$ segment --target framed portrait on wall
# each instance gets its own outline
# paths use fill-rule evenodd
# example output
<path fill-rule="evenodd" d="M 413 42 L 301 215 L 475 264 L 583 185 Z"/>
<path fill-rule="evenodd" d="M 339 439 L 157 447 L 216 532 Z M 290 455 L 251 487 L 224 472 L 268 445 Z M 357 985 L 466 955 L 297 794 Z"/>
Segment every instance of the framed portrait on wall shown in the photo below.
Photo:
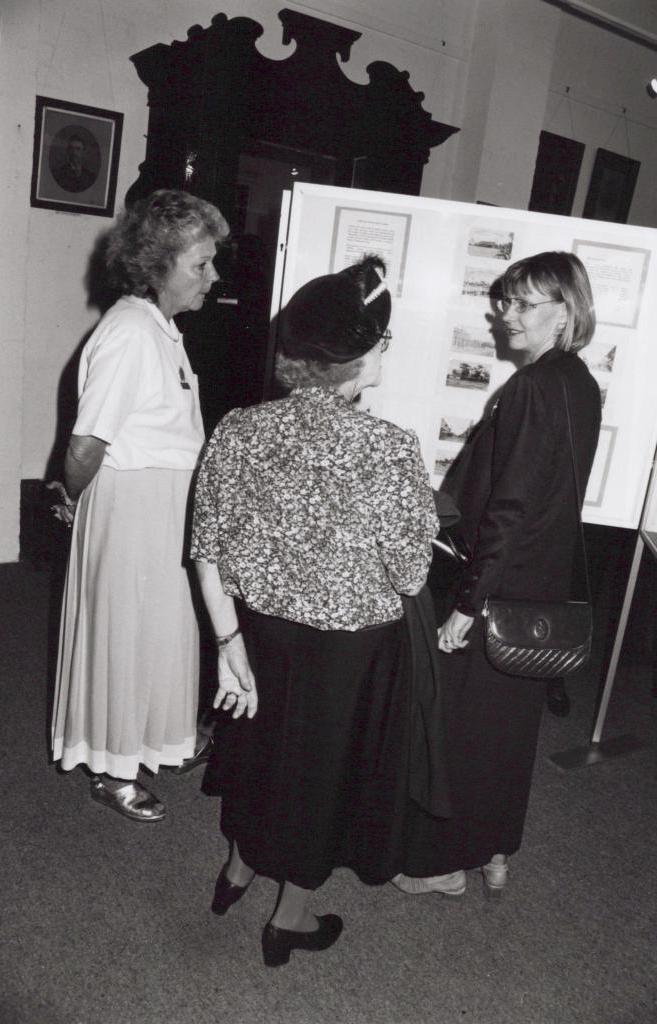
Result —
<path fill-rule="evenodd" d="M 31 190 L 31 206 L 55 210 L 113 217 L 123 117 L 121 113 L 41 96 L 36 96 L 33 166 Z"/>
<path fill-rule="evenodd" d="M 626 223 L 630 208 L 641 162 L 598 147 L 583 213 L 584 218 L 622 223 Z"/>

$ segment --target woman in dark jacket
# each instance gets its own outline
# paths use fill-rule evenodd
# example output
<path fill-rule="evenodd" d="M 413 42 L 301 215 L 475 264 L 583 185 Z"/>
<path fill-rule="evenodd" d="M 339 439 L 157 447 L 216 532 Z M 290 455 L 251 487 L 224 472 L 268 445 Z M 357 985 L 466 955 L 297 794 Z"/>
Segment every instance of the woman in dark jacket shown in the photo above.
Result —
<path fill-rule="evenodd" d="M 474 556 L 460 581 L 453 610 L 439 630 L 444 705 L 453 811 L 450 820 L 437 821 L 417 810 L 409 838 L 404 874 L 393 879 L 400 889 L 412 893 L 436 891 L 459 896 L 465 889 L 465 869 L 482 868 L 488 894 L 500 895 L 507 880 L 507 858 L 520 848 L 545 690 L 544 682 L 502 674 L 493 669 L 484 656 L 482 610 L 486 596 L 557 601 L 570 598 L 573 563 L 579 536 L 578 514 L 563 384 L 567 390 L 580 495 L 584 495 L 597 444 L 601 412 L 599 386 L 576 353 L 589 342 L 596 327 L 590 285 L 583 263 L 569 252 L 545 252 L 514 263 L 505 272 L 498 306 L 510 350 L 525 353 L 526 363 L 506 383 L 493 410 L 475 432 L 443 485 L 462 511 L 462 528 Z"/>

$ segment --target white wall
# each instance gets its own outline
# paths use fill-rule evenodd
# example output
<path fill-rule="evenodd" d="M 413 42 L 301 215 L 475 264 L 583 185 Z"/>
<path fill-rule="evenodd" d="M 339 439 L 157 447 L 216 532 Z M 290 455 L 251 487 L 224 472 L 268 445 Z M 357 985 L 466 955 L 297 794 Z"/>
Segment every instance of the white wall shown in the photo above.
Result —
<path fill-rule="evenodd" d="M 637 44 L 577 18 L 562 18 L 553 62 L 548 105 L 543 128 L 586 144 L 573 210 L 573 216 L 581 216 L 597 148 L 603 148 L 640 161 L 641 167 L 628 220 L 631 224 L 657 226 L 657 191 L 654 186 L 657 169 L 657 100 L 647 95 L 646 84 L 657 72 L 657 52 L 649 47 Z M 607 0 L 606 8 L 620 16 L 628 11 L 618 10 Z M 657 13 L 653 13 L 654 27 L 657 31 Z M 646 29 L 652 24 L 646 20 Z"/>
<path fill-rule="evenodd" d="M 146 92 L 128 57 L 156 43 L 184 39 L 191 24 L 207 27 L 215 13 L 255 18 L 265 29 L 258 46 L 267 57 L 283 59 L 293 47 L 283 47 L 277 12 L 285 6 L 362 31 L 344 71 L 356 81 L 367 81 L 366 66 L 374 60 L 385 60 L 410 73 L 410 86 L 426 95 L 422 105 L 437 119 L 463 128 L 432 154 L 423 179 L 423 195 L 526 206 L 540 128 L 570 134 L 559 91 L 567 83 L 577 98 L 575 136 L 588 144 L 582 179 L 587 179 L 596 146 L 606 144 L 616 108 L 624 103 L 632 120 L 632 155 L 643 161 L 631 221 L 657 225 L 651 170 L 657 166 L 653 108 L 641 89 L 654 53 L 568 15 L 542 0 L 320 0 L 310 4 L 260 0 L 3 0 L 0 16 L 0 94 L 10 99 L 1 106 L 0 209 L 4 231 L 0 285 L 3 313 L 0 338 L 0 562 L 18 558 L 19 480 L 43 475 L 55 433 L 57 387 L 62 370 L 98 315 L 89 307 L 83 279 L 96 236 L 109 225 L 106 218 L 34 209 L 29 204 L 36 94 L 124 112 L 124 125 L 117 193 L 118 207 L 143 158 L 148 117 Z M 618 128 L 608 147 L 619 151 Z"/>
<path fill-rule="evenodd" d="M 468 75 L 459 124 L 463 124 L 457 157 L 455 178 L 451 192 L 446 197 L 467 201 L 478 200 L 500 206 L 527 208 L 530 195 L 540 128 L 545 114 L 555 44 L 561 17 L 557 9 L 539 0 L 480 0 L 468 70 Z"/>
<path fill-rule="evenodd" d="M 27 206 L 29 202 L 29 178 L 26 192 L 26 170 L 32 139 L 32 121 L 26 100 L 34 93 L 33 54 L 37 32 L 34 25 L 19 17 L 15 4 L 5 8 L 0 17 L 0 95 L 6 98 L 0 109 L 0 133 L 3 143 L 0 159 L 0 223 L 3 229 L 2 262 L 0 269 L 0 365 L 2 369 L 0 376 L 0 561 L 14 560 L 17 556 L 23 413 L 23 389 L 26 297 L 25 286 L 29 250 Z M 9 39 L 13 55 L 11 61 L 4 59 Z"/>

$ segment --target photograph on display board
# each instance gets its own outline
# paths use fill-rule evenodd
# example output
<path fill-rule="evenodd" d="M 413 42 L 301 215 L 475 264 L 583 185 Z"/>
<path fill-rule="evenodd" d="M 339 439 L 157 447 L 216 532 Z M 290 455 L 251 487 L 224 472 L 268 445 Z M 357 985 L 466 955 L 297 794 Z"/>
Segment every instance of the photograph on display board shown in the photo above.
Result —
<path fill-rule="evenodd" d="M 458 415 L 446 414 L 440 419 L 439 440 L 444 441 L 449 441 L 464 442 L 467 438 L 474 425 L 474 419 Z"/>
<path fill-rule="evenodd" d="M 496 353 L 495 341 L 492 335 L 490 324 L 483 320 L 478 324 L 456 324 L 452 330 L 451 348 L 454 352 L 494 358 Z"/>
<path fill-rule="evenodd" d="M 491 379 L 492 364 L 488 363 L 457 359 L 449 359 L 448 368 L 445 383 L 447 387 L 466 388 L 481 390 L 488 390 Z"/>
<path fill-rule="evenodd" d="M 598 324 L 636 328 L 641 307 L 651 254 L 647 249 L 576 239 L 573 244 L 572 252 L 581 259 L 589 275 Z"/>
<path fill-rule="evenodd" d="M 335 209 L 329 272 L 334 273 L 359 261 L 364 255 L 375 254 L 383 259 L 387 267 L 387 277 L 391 293 L 398 298 L 402 295 L 404 277 L 412 219 L 410 214 L 386 213 L 378 210 L 339 206 Z"/>
<path fill-rule="evenodd" d="M 514 232 L 504 229 L 473 225 L 470 229 L 467 248 L 468 257 L 481 257 L 507 261 L 511 259 L 513 248 Z"/>
<path fill-rule="evenodd" d="M 493 289 L 493 285 L 500 275 L 498 268 L 490 268 L 481 265 L 475 266 L 466 265 L 464 272 L 462 288 L 462 294 L 489 300 Z"/>
<path fill-rule="evenodd" d="M 604 414 L 605 405 L 608 393 L 610 381 L 610 377 L 594 373 L 592 375 L 596 381 L 600 390 L 601 409 L 603 414 Z"/>
<path fill-rule="evenodd" d="M 434 475 L 444 477 L 452 465 L 460 450 L 460 446 L 439 446 L 436 451 L 434 459 L 433 469 Z"/>
<path fill-rule="evenodd" d="M 601 343 L 594 341 L 579 352 L 580 358 L 582 358 L 592 373 L 612 373 L 616 354 L 616 343 Z"/>

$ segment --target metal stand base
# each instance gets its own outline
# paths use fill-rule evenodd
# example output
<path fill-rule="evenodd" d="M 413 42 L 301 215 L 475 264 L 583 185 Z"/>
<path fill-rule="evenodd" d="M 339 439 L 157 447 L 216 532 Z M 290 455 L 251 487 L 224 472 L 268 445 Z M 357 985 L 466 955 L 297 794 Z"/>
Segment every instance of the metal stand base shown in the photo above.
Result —
<path fill-rule="evenodd" d="M 601 763 L 615 757 L 623 756 L 645 747 L 645 743 L 630 735 L 623 735 L 610 739 L 550 755 L 549 760 L 562 770 L 568 771 Z"/>
<path fill-rule="evenodd" d="M 619 659 L 644 545 L 641 532 L 639 532 L 629 575 L 610 662 L 591 739 L 588 745 L 554 754 L 548 757 L 561 770 L 568 771 L 597 764 L 619 756 L 624 756 L 647 745 L 628 734 L 602 741 L 601 737 Z"/>

